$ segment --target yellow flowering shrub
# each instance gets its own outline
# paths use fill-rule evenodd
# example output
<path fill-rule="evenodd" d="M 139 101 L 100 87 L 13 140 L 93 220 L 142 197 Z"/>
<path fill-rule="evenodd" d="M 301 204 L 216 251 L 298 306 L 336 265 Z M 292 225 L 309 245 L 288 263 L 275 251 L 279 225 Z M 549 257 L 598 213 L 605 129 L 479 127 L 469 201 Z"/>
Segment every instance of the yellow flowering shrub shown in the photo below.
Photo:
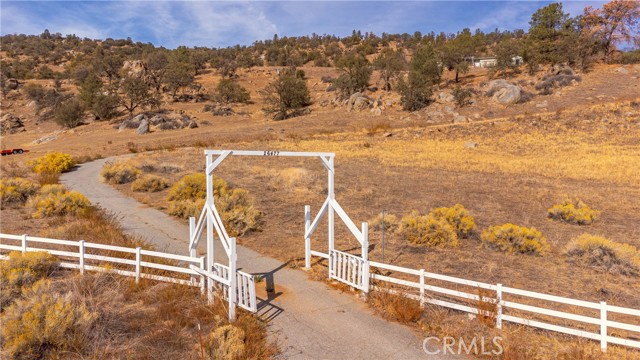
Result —
<path fill-rule="evenodd" d="M 242 235 L 250 231 L 258 229 L 261 213 L 254 207 L 253 202 L 246 190 L 239 188 L 231 188 L 225 180 L 218 178 L 214 178 L 214 192 L 215 204 L 230 236 L 237 236 Z M 170 214 L 178 217 L 185 218 L 192 216 L 199 216 L 205 203 L 206 193 L 206 176 L 200 173 L 186 175 L 170 188 L 167 198 L 169 202 L 168 210 Z"/>
<path fill-rule="evenodd" d="M 640 250 L 632 245 L 616 242 L 602 237 L 585 233 L 573 239 L 568 243 L 564 254 L 569 257 L 570 261 L 602 271 L 618 274 L 633 276 L 640 276 Z"/>
<path fill-rule="evenodd" d="M 454 229 L 460 238 L 467 238 L 475 231 L 476 227 L 475 220 L 464 207 L 462 204 L 457 204 L 452 207 L 443 207 L 437 208 L 431 211 L 429 214 L 437 218 L 441 218 L 447 221 Z"/>
<path fill-rule="evenodd" d="M 102 169 L 100 174 L 107 183 L 112 184 L 122 184 L 129 183 L 137 179 L 141 172 L 141 171 L 131 164 L 126 161 L 119 161 L 117 162 L 107 162 Z"/>
<path fill-rule="evenodd" d="M 68 191 L 61 185 L 44 185 L 36 196 L 32 197 L 27 204 L 35 211 L 32 214 L 33 218 L 41 218 L 53 216 L 74 215 L 82 214 L 89 210 L 91 203 L 84 195 L 76 191 Z"/>
<path fill-rule="evenodd" d="M 600 211 L 592 210 L 589 206 L 579 199 L 566 198 L 561 204 L 554 205 L 552 208 L 548 209 L 548 216 L 553 219 L 563 221 L 571 224 L 584 225 L 589 225 L 600 216 Z"/>
<path fill-rule="evenodd" d="M 148 174 L 139 178 L 132 182 L 131 187 L 132 191 L 141 192 L 156 192 L 161 191 L 170 186 L 165 178 L 155 175 Z"/>
<path fill-rule="evenodd" d="M 403 217 L 400 222 L 398 233 L 411 243 L 418 245 L 426 245 L 434 247 L 457 247 L 459 244 L 459 239 L 453 226 L 443 218 L 433 216 L 432 214 L 421 216 L 419 212 L 415 211 L 410 214 Z"/>
<path fill-rule="evenodd" d="M 38 190 L 38 184 L 28 179 L 17 177 L 13 178 L 4 178 L 0 179 L 0 197 L 1 205 L 3 206 L 7 204 L 24 204 L 30 196 L 34 195 Z"/>
<path fill-rule="evenodd" d="M 501 251 L 509 253 L 514 253 L 542 255 L 550 251 L 550 246 L 545 237 L 539 231 L 534 228 L 527 228 L 508 223 L 500 226 L 493 226 L 483 231 L 481 235 L 481 239 L 486 246 Z"/>
<path fill-rule="evenodd" d="M 71 169 L 75 166 L 75 162 L 71 155 L 63 153 L 57 152 L 52 152 L 44 155 L 34 160 L 29 163 L 35 173 L 61 173 L 67 171 Z"/>
<path fill-rule="evenodd" d="M 3 352 L 9 359 L 27 359 L 64 358 L 71 353 L 76 352 L 82 347 L 88 345 L 83 338 L 90 330 L 92 324 L 97 319 L 97 314 L 89 311 L 84 303 L 75 301 L 71 296 L 56 293 L 50 280 L 42 280 L 34 284 L 31 288 L 25 289 L 22 297 L 18 299 L 4 311 L 3 316 L 2 336 L 3 342 Z"/>
<path fill-rule="evenodd" d="M 14 251 L 9 253 L 7 260 L 0 261 L 0 282 L 2 290 L 0 293 L 0 309 L 4 309 L 15 298 L 20 295 L 23 288 L 29 287 L 37 281 L 48 276 L 58 267 L 56 258 L 46 252 L 31 252 L 23 253 Z"/>

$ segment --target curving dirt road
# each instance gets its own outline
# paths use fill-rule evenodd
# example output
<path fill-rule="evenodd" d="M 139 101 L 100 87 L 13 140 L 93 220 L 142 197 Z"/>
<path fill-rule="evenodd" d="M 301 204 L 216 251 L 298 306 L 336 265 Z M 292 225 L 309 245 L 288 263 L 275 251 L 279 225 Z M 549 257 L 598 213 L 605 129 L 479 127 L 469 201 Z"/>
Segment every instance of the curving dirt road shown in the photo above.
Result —
<path fill-rule="evenodd" d="M 304 272 L 291 269 L 278 260 L 261 255 L 245 247 L 238 246 L 239 266 L 250 273 L 265 273 L 268 280 L 257 284 L 259 315 L 268 321 L 271 338 L 280 345 L 283 351 L 282 358 L 293 359 L 440 359 L 446 357 L 426 354 L 422 347 L 422 339 L 409 328 L 396 323 L 388 322 L 372 314 L 365 304 L 355 296 L 335 290 L 320 282 L 308 280 Z M 75 171 L 63 174 L 60 181 L 69 188 L 83 193 L 91 202 L 119 215 L 126 232 L 144 237 L 159 249 L 186 255 L 188 246 L 188 226 L 158 210 L 146 206 L 122 194 L 99 180 L 100 169 L 108 159 L 102 159 L 80 165 Z M 267 296 L 264 286 L 273 281 L 276 291 Z"/>

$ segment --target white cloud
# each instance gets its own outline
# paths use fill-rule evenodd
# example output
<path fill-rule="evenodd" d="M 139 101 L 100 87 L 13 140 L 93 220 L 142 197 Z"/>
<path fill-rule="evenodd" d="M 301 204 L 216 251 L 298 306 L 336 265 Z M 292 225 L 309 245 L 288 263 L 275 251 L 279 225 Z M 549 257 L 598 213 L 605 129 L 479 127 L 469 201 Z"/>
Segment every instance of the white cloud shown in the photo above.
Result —
<path fill-rule="evenodd" d="M 512 2 L 504 2 L 500 8 L 484 16 L 483 19 L 477 22 L 469 28 L 474 29 L 479 28 L 485 30 L 491 31 L 497 28 L 501 30 L 512 30 L 518 28 L 527 27 L 528 20 L 539 6 L 539 3 L 535 4 L 523 1 L 519 2 L 514 1 Z"/>

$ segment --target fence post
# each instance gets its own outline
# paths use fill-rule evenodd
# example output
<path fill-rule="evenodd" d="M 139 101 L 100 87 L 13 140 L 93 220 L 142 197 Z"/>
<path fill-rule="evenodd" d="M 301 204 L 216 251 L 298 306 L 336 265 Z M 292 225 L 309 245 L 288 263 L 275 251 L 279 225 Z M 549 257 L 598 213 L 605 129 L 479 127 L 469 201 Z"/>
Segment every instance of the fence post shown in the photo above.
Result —
<path fill-rule="evenodd" d="M 368 223 L 363 221 L 362 226 L 362 234 L 363 238 L 361 250 L 362 252 L 362 257 L 364 261 L 362 270 L 363 272 L 362 276 L 363 276 L 362 282 L 363 290 L 367 295 L 369 291 L 369 276 L 370 276 L 369 272 L 368 249 Z"/>
<path fill-rule="evenodd" d="M 502 329 L 502 284 L 498 283 L 496 286 L 496 328 L 498 329 Z"/>
<path fill-rule="evenodd" d="M 189 220 L 189 247 L 190 245 L 189 252 L 191 257 L 196 257 L 197 255 L 195 247 L 193 247 L 193 243 L 195 242 L 195 236 L 196 218 L 194 217 L 190 217 Z"/>
<path fill-rule="evenodd" d="M 205 290 L 205 277 L 202 275 L 201 274 L 200 281 L 200 288 L 201 294 L 203 294 L 204 296 Z M 203 256 L 201 257 L 200 258 L 200 268 L 203 272 L 206 271 L 206 258 L 207 257 Z"/>
<path fill-rule="evenodd" d="M 310 228 L 311 220 L 311 211 L 309 205 L 305 205 L 305 269 L 309 270 L 311 266 L 311 253 L 310 234 L 308 234 Z"/>
<path fill-rule="evenodd" d="M 27 234 L 23 234 L 22 237 L 22 253 L 26 253 L 27 251 Z"/>
<path fill-rule="evenodd" d="M 194 246 L 195 238 L 194 240 L 195 232 L 196 221 L 195 217 L 189 217 L 189 256 L 193 258 L 197 257 L 197 252 Z M 194 283 L 196 282 L 196 275 L 191 275 L 191 282 Z"/>
<path fill-rule="evenodd" d="M 136 274 L 135 279 L 136 277 L 136 283 L 138 283 L 141 275 L 141 247 L 137 247 L 136 250 L 136 268 L 135 272 Z"/>
<path fill-rule="evenodd" d="M 85 269 L 85 241 L 80 239 L 79 244 L 79 260 L 80 272 L 83 276 L 84 275 Z"/>
<path fill-rule="evenodd" d="M 236 238 L 229 238 L 230 245 L 229 268 L 229 288 L 228 292 L 229 312 L 229 320 L 234 322 L 235 318 L 235 312 L 237 292 L 236 265 L 237 257 Z"/>
<path fill-rule="evenodd" d="M 420 269 L 420 305 L 423 306 L 425 301 L 425 271 L 424 269 Z"/>
<path fill-rule="evenodd" d="M 603 301 L 601 302 L 600 303 L 600 326 L 601 344 L 601 348 L 602 352 L 607 352 L 607 303 Z"/>

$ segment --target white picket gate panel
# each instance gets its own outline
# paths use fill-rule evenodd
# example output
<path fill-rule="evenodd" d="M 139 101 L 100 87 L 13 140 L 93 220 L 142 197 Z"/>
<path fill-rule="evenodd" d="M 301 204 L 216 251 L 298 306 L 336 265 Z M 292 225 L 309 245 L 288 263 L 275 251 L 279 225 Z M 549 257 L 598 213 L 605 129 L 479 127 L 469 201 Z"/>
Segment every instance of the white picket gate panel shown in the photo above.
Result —
<path fill-rule="evenodd" d="M 253 275 L 237 270 L 236 272 L 237 296 L 236 295 L 237 305 L 246 310 L 252 312 L 257 312 L 257 303 L 255 285 L 255 280 Z M 214 263 L 214 273 L 224 279 L 229 281 L 229 270 L 228 266 L 217 263 Z M 221 283 L 217 283 L 218 285 L 222 289 L 224 298 L 228 298 L 228 286 Z"/>
<path fill-rule="evenodd" d="M 331 261 L 330 278 L 337 280 L 353 287 L 364 291 L 368 291 L 367 285 L 368 281 L 368 262 L 361 257 L 336 250 L 330 251 Z"/>

